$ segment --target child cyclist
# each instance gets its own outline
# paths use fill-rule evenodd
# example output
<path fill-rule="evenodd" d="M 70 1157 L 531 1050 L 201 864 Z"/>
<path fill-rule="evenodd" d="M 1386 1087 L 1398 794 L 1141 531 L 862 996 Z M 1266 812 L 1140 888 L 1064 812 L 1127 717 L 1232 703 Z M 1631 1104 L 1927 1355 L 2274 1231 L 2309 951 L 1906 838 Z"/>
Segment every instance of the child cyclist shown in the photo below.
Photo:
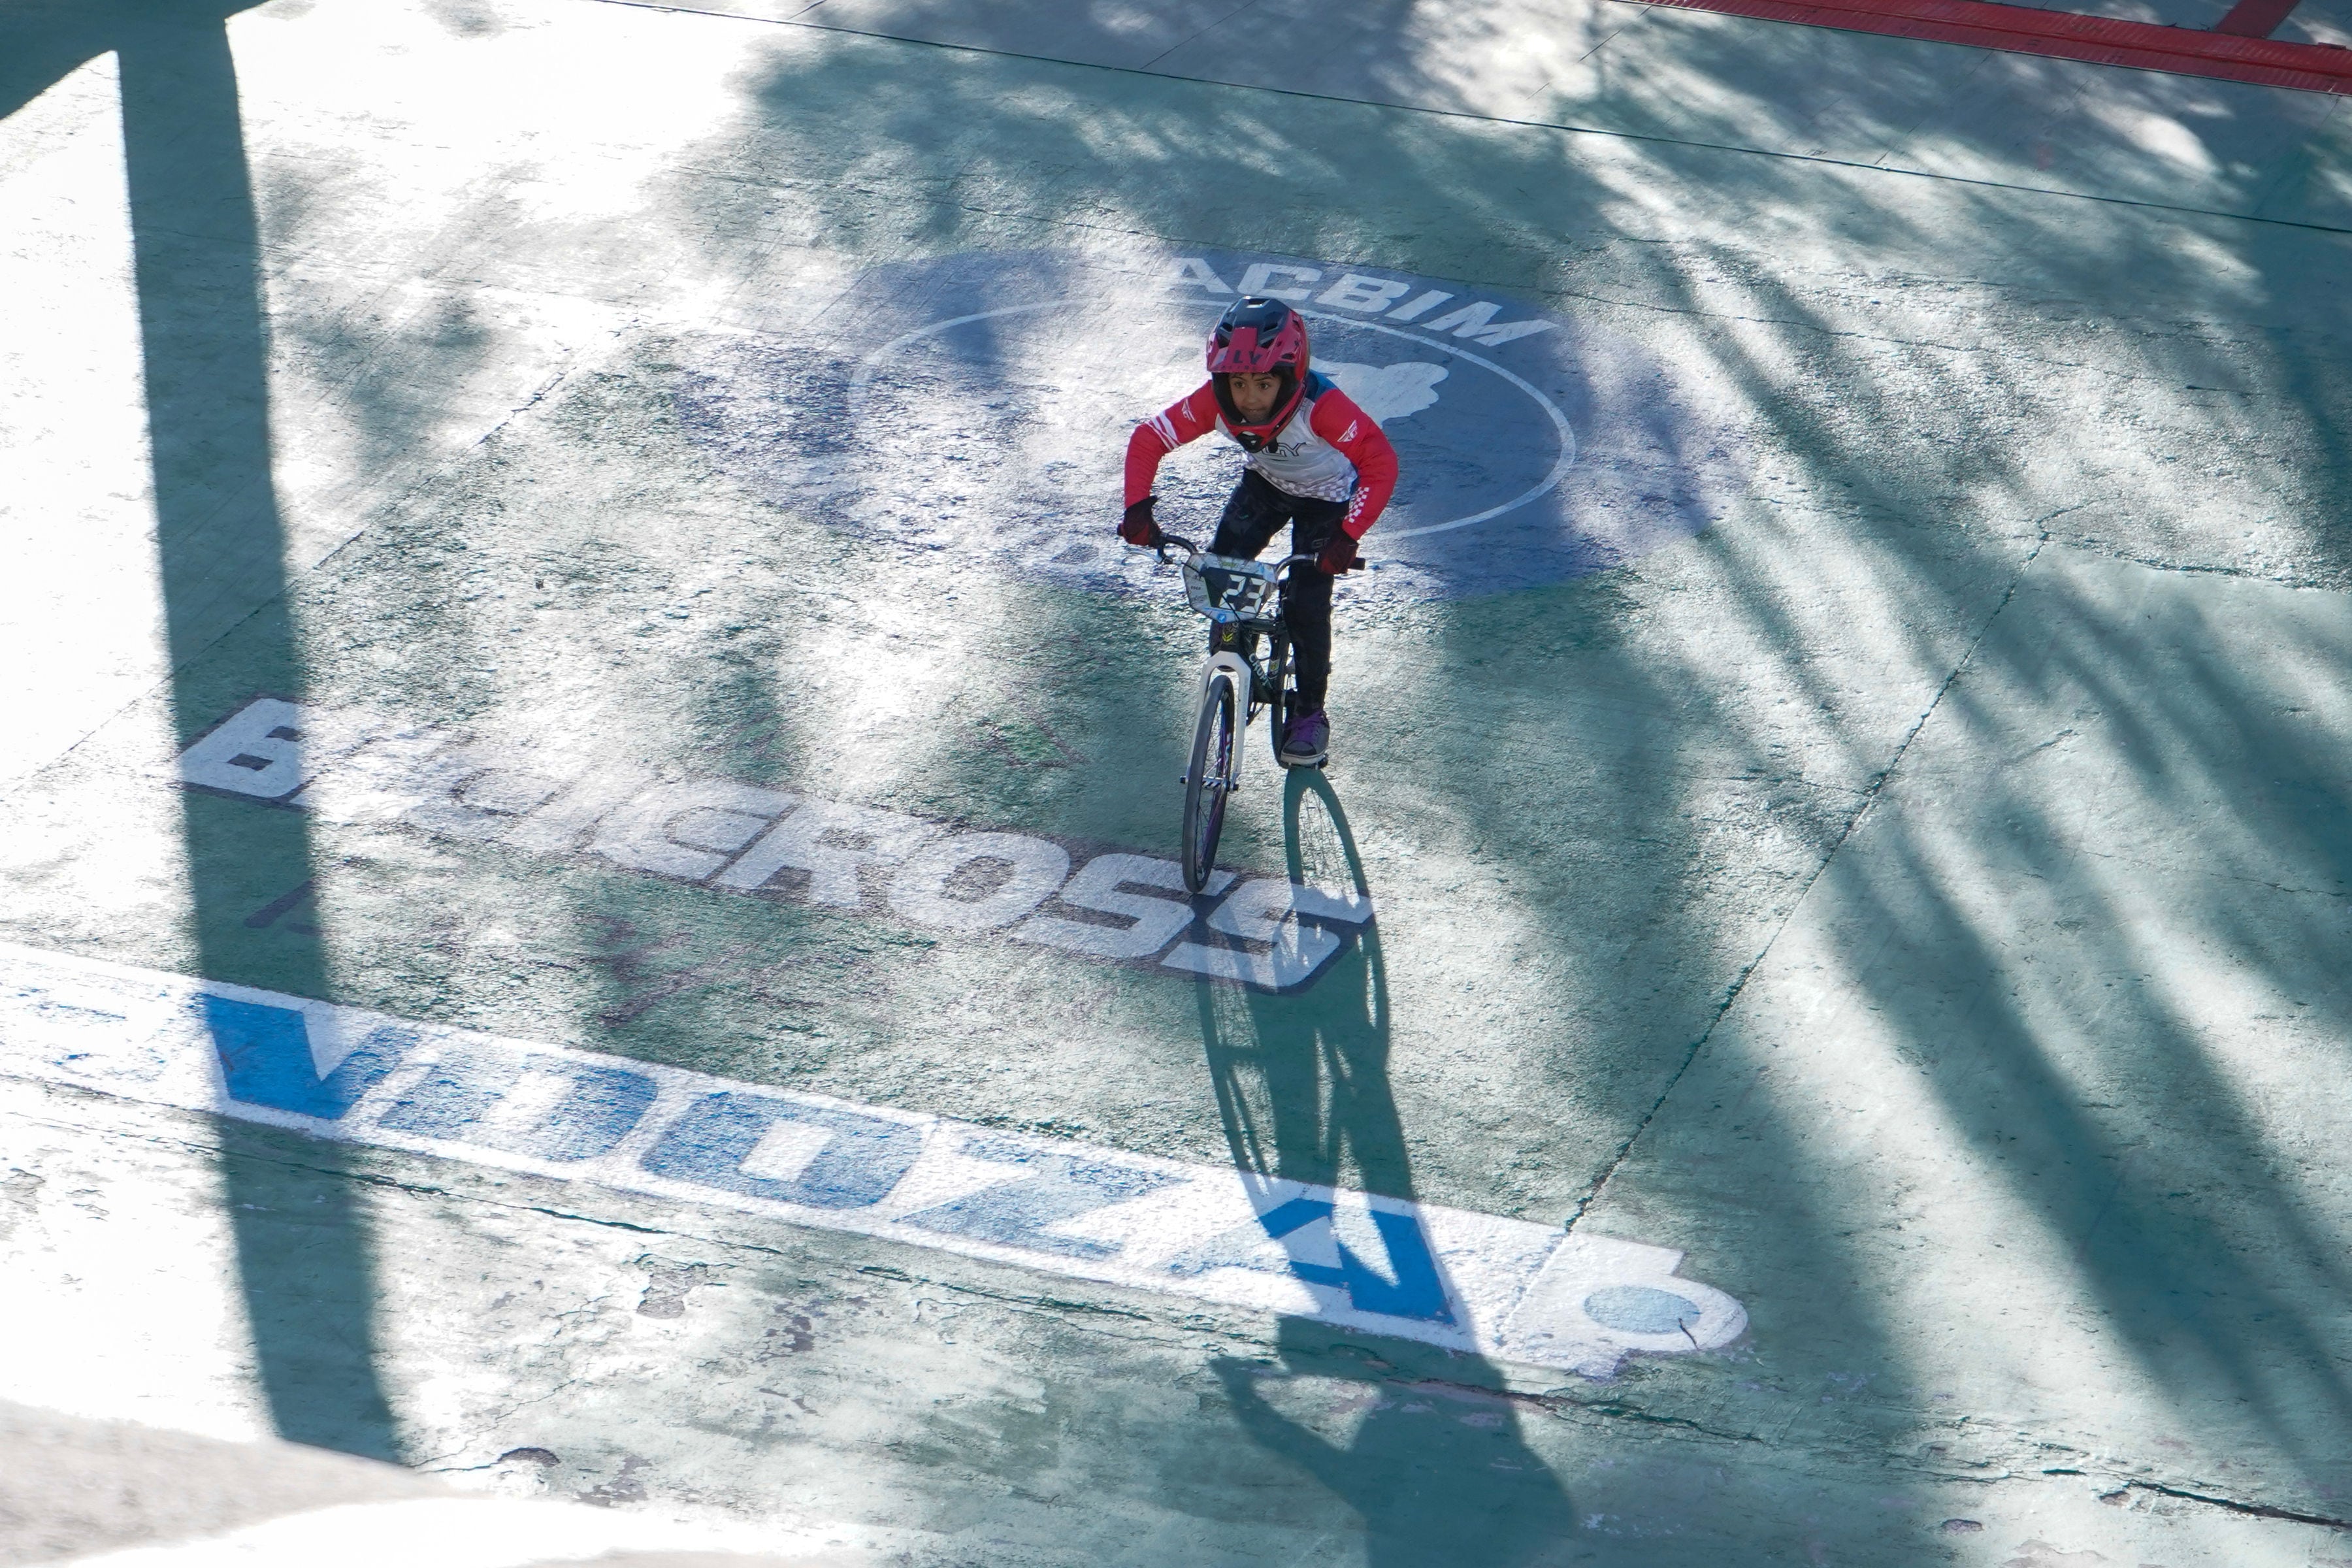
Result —
<path fill-rule="evenodd" d="M 1279 746 L 1287 765 L 1316 766 L 1328 755 L 1328 726 L 1324 709 L 1330 663 L 1332 584 L 1338 574 L 1360 566 L 1356 547 L 1391 496 L 1399 476 L 1397 456 L 1378 424 L 1310 364 L 1303 318 L 1279 300 L 1249 297 L 1228 307 L 1207 341 L 1208 383 L 1133 429 L 1125 460 L 1125 515 L 1118 531 L 1129 544 L 1155 548 L 1163 536 L 1153 516 L 1152 481 L 1166 453 L 1222 427 L 1247 454 L 1240 480 L 1223 508 L 1210 551 L 1218 554 L 1255 559 L 1286 523 L 1292 529 L 1292 553 L 1314 554 L 1315 565 L 1293 569 L 1281 599 L 1295 656 L 1297 699 Z"/>

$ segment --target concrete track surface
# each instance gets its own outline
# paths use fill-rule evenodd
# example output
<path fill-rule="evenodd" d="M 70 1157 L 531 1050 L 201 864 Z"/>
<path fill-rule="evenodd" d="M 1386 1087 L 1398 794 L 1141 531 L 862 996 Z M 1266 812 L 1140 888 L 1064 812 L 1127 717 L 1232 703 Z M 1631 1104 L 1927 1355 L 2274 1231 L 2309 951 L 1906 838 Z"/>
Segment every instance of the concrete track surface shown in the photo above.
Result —
<path fill-rule="evenodd" d="M 9 0 L 0 4 L 0 506 L 12 574 L 0 630 L 0 1559 L 135 1563 L 1688 1564 L 2317 1567 L 2352 1563 L 2352 990 L 2351 121 L 2331 99 L 1602 1 L 761 0 L 696 9 L 558 0 Z M 1406 481 L 1340 597 L 1328 772 L 1278 776 L 1254 730 L 1214 883 L 1196 899 L 1171 879 L 1202 637 L 1175 578 L 1109 537 L 1125 426 L 1191 386 L 1203 325 L 1237 289 L 1280 290 L 1309 313 L 1319 362 L 1389 426 Z M 1235 458 L 1203 446 L 1170 464 L 1163 520 L 1204 532 Z M 2347 17 L 2310 0 L 2282 36 L 2336 39 Z"/>

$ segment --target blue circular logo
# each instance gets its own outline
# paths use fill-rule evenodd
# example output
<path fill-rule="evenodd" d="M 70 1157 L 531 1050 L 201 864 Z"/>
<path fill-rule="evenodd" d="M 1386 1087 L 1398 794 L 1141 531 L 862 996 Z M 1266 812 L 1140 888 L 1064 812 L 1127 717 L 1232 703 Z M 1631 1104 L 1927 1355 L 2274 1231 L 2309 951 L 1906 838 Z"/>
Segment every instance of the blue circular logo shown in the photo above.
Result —
<path fill-rule="evenodd" d="M 687 429 L 758 493 L 871 537 L 1103 589 L 1148 589 L 1152 560 L 1115 539 L 1129 431 L 1202 384 L 1204 337 L 1225 305 L 1246 292 L 1285 298 L 1307 319 L 1315 366 L 1381 424 L 1401 458 L 1398 492 L 1364 543 L 1372 572 L 1349 583 L 1349 593 L 1422 599 L 1491 593 L 1577 577 L 1621 564 L 1706 528 L 1747 481 L 1729 424 L 1709 395 L 1632 340 L 1464 284 L 1318 262 L 1197 249 L 1120 259 L 1048 253 L 978 254 L 872 269 L 803 321 L 710 342 L 693 366 L 679 404 Z M 1169 456 L 1157 484 L 1162 526 L 1205 542 L 1241 466 L 1238 447 L 1216 434 Z"/>

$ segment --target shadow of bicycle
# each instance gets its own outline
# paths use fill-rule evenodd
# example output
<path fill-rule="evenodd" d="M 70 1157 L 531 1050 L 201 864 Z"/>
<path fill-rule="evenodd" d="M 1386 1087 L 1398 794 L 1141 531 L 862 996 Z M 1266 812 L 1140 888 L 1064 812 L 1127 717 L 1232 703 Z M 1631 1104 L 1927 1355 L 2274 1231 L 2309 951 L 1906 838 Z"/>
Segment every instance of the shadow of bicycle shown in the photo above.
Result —
<path fill-rule="evenodd" d="M 1238 1424 L 1253 1441 L 1326 1488 L 1361 1519 L 1370 1568 L 1475 1563 L 1493 1568 L 1560 1561 L 1571 1547 L 1576 1516 L 1565 1489 L 1524 1439 L 1520 1405 L 1503 1394 L 1500 1369 L 1475 1354 L 1446 1359 L 1441 1376 L 1415 1375 L 1430 1353 L 1306 1316 L 1280 1321 L 1275 1363 L 1223 1358 L 1213 1364 Z M 1405 1134 L 1388 1078 L 1391 1017 L 1376 919 L 1311 989 L 1286 995 L 1202 984 L 1197 995 L 1204 1053 L 1234 1164 L 1261 1195 L 1260 1216 L 1302 1283 L 1345 1306 L 1351 1279 L 1402 1298 L 1414 1276 L 1441 1266 L 1419 1231 L 1281 1226 L 1288 1184 L 1356 1188 L 1408 1201 L 1416 1197 Z M 1284 796 L 1285 858 L 1292 881 L 1370 898 L 1363 865 L 1336 788 L 1321 771 L 1290 772 Z"/>

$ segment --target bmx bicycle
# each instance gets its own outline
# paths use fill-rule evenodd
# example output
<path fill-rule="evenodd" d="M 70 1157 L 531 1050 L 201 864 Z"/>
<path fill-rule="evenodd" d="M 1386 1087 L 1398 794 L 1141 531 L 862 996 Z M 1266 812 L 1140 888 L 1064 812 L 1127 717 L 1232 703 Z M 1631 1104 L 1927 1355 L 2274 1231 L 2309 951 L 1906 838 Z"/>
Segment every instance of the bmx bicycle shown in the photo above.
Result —
<path fill-rule="evenodd" d="M 1318 559 L 1303 552 L 1272 563 L 1212 554 L 1179 536 L 1164 535 L 1157 550 L 1161 562 L 1180 563 L 1189 604 L 1212 623 L 1210 651 L 1202 671 L 1200 710 L 1189 766 L 1181 780 L 1185 787 L 1182 820 L 1182 870 L 1188 891 L 1202 892 L 1213 871 L 1227 800 L 1238 786 L 1240 757 L 1236 736 L 1270 709 L 1272 750 L 1282 767 L 1281 745 L 1295 694 L 1287 689 L 1292 644 L 1281 612 L 1280 591 L 1291 570 Z"/>

